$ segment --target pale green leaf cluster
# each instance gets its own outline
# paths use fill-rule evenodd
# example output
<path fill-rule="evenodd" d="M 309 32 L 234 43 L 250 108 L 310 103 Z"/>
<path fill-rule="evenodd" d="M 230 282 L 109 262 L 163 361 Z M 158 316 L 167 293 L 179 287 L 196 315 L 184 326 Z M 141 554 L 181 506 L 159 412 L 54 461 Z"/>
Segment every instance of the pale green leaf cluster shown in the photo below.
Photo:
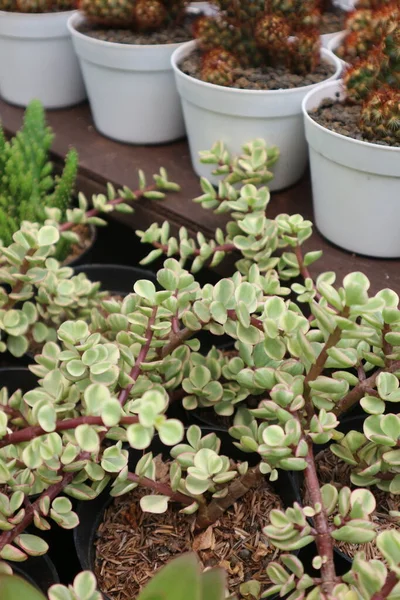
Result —
<path fill-rule="evenodd" d="M 272 175 L 268 169 L 278 158 L 278 152 L 275 148 L 269 149 L 263 140 L 257 140 L 244 146 L 242 155 L 233 157 L 222 143 L 217 143 L 212 150 L 201 154 L 203 162 L 218 165 L 214 174 L 222 177 L 217 190 L 207 179 L 202 178 L 200 182 L 203 194 L 194 200 L 205 209 L 211 209 L 216 214 L 229 214 L 233 220 L 228 222 L 224 230 L 220 228 L 216 229 L 215 238 L 208 241 L 200 231 L 194 239 L 190 237 L 186 228 L 182 227 L 177 237 L 171 236 L 169 223 L 165 222 L 160 226 L 156 223 L 151 225 L 148 230 L 136 232 L 143 243 L 153 244 L 156 248 L 140 264 L 148 264 L 163 254 L 169 257 L 178 256 L 183 267 L 190 259 L 192 273 L 196 273 L 205 266 L 216 267 L 228 253 L 235 251 L 240 253 L 241 257 L 236 263 L 237 270 L 243 275 L 247 276 L 252 265 L 256 264 L 261 272 L 278 283 L 278 275 L 283 280 L 289 280 L 298 276 L 303 265 L 306 267 L 319 258 L 322 253 L 316 252 L 307 253 L 301 266 L 298 257 L 293 250 L 299 247 L 311 236 L 312 228 L 311 222 L 298 215 L 279 214 L 275 219 L 269 219 L 266 215 L 266 210 L 270 201 L 270 193 L 267 187 L 260 187 L 271 179 Z"/>

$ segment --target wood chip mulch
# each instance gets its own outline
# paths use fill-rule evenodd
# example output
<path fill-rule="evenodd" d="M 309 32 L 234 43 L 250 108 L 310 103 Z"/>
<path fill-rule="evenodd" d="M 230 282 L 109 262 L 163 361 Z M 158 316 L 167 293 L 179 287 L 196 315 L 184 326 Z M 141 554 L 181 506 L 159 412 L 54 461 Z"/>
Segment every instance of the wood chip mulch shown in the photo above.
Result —
<path fill-rule="evenodd" d="M 265 480 L 260 485 L 247 494 L 226 513 L 223 518 L 202 532 L 195 531 L 195 515 L 187 516 L 179 513 L 181 506 L 171 505 L 166 513 L 159 515 L 141 512 L 138 499 L 149 492 L 140 487 L 125 496 L 117 498 L 105 512 L 104 519 L 99 528 L 96 550 L 95 573 L 98 579 L 100 588 L 112 600 L 132 600 L 158 569 L 178 555 L 188 551 L 196 551 L 204 568 L 218 566 L 223 567 L 227 572 L 230 593 L 238 593 L 240 584 L 250 579 L 257 579 L 264 586 L 270 583 L 266 573 L 266 566 L 279 555 L 277 549 L 269 544 L 261 530 L 267 525 L 270 511 L 274 508 L 282 508 L 281 500 Z"/>

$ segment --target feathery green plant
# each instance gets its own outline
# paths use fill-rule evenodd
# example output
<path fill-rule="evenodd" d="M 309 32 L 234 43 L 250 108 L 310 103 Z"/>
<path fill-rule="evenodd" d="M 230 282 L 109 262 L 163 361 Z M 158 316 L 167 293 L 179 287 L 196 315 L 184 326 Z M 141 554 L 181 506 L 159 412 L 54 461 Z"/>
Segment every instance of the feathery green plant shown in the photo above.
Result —
<path fill-rule="evenodd" d="M 26 109 L 22 127 L 10 141 L 6 140 L 4 130 L 0 127 L 0 239 L 5 246 L 12 244 L 12 236 L 20 227 L 24 221 L 37 222 L 43 224 L 46 219 L 46 208 L 58 208 L 61 212 L 61 220 L 65 220 L 67 210 L 71 206 L 78 166 L 78 156 L 76 151 L 72 149 L 67 154 L 62 174 L 58 177 L 53 175 L 53 166 L 49 159 L 50 150 L 54 136 L 51 129 L 46 125 L 44 109 L 39 101 L 33 100 Z M 64 240 L 58 248 L 57 257 L 63 260 L 67 255 L 69 244 Z"/>

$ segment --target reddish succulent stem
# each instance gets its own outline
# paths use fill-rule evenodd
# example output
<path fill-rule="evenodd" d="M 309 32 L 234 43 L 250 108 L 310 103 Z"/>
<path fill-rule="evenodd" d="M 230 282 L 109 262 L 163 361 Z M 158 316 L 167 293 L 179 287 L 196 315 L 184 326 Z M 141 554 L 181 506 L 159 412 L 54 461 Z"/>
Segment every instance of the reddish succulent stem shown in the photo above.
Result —
<path fill-rule="evenodd" d="M 145 193 L 153 191 L 157 189 L 157 187 L 154 183 L 153 185 L 148 186 L 142 190 L 138 190 L 133 192 L 134 196 L 134 201 L 144 196 Z M 116 206 L 122 203 L 129 202 L 129 199 L 121 198 L 116 198 L 106 203 L 110 206 Z M 75 223 L 71 222 L 67 222 L 60 225 L 59 229 L 61 232 L 70 230 L 74 227 Z M 86 212 L 86 218 L 94 217 L 99 215 L 100 211 L 94 208 Z"/>
<path fill-rule="evenodd" d="M 1 534 L 0 537 L 0 552 L 7 544 L 11 544 L 15 538 L 23 532 L 31 523 L 33 519 L 35 510 L 36 511 L 40 512 L 40 504 L 42 499 L 47 496 L 51 502 L 53 500 L 71 483 L 76 475 L 75 471 L 65 474 L 59 482 L 52 485 L 33 503 L 28 503 L 25 507 L 25 515 L 21 522 L 12 529 Z"/>
<path fill-rule="evenodd" d="M 377 592 L 372 596 L 371 600 L 386 600 L 397 584 L 399 580 L 397 575 L 393 572 L 390 572 L 387 576 L 386 580 L 381 590 Z"/>
<path fill-rule="evenodd" d="M 228 243 L 227 244 L 217 245 L 212 249 L 212 253 L 214 254 L 221 251 L 227 253 L 236 250 L 236 245 Z M 152 244 L 155 248 L 160 249 L 166 254 L 168 251 L 168 244 L 163 244 L 159 242 L 152 242 Z M 193 256 L 200 256 L 200 249 L 197 248 L 193 250 Z"/>
<path fill-rule="evenodd" d="M 16 444 L 26 442 L 43 435 L 49 434 L 41 426 L 31 426 L 20 430 L 16 431 L 5 436 L 0 441 L 0 448 L 2 448 L 12 444 Z M 81 417 L 67 419 L 57 422 L 54 431 L 58 432 L 75 429 L 80 425 L 85 424 L 96 426 L 104 426 L 101 416 L 83 416 Z M 121 417 L 120 424 L 132 424 L 138 422 L 138 417 L 136 416 Z"/>
<path fill-rule="evenodd" d="M 314 516 L 314 524 L 316 532 L 316 543 L 319 556 L 326 557 L 326 562 L 321 566 L 322 585 L 322 590 L 330 597 L 332 590 L 337 581 L 336 573 L 334 563 L 334 551 L 333 542 L 330 533 L 328 518 L 325 510 L 323 506 L 321 491 L 315 464 L 312 444 L 308 441 L 308 453 L 306 457 L 307 466 L 304 473 L 307 490 L 313 506 L 318 504 L 322 506 L 322 510 Z"/>
<path fill-rule="evenodd" d="M 194 498 L 185 495 L 179 492 L 174 492 L 171 487 L 164 483 L 154 481 L 146 477 L 141 477 L 136 474 L 132 473 L 128 473 L 128 479 L 133 482 L 137 483 L 142 486 L 152 490 L 162 495 L 167 496 L 173 501 L 181 503 L 187 506 L 191 504 L 195 501 Z"/>
<path fill-rule="evenodd" d="M 126 403 L 129 397 L 129 394 L 133 386 L 140 374 L 142 364 L 145 360 L 150 349 L 154 333 L 152 327 L 155 323 L 157 312 L 157 307 L 154 307 L 151 317 L 149 318 L 148 325 L 145 335 L 147 341 L 142 347 L 136 360 L 135 364 L 132 369 L 130 375 L 133 381 L 131 384 L 130 384 L 120 392 L 118 399 L 122 407 Z"/>

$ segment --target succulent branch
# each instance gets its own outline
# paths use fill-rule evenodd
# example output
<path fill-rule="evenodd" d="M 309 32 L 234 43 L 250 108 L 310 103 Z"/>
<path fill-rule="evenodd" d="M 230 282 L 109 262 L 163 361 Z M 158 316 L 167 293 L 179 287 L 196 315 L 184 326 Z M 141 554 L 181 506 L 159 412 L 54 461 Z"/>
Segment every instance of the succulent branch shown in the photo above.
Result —
<path fill-rule="evenodd" d="M 273 587 L 264 590 L 259 582 L 246 582 L 240 595 L 258 598 L 278 593 L 294 600 L 395 600 L 400 592 L 399 528 L 378 532 L 375 491 L 400 497 L 400 419 L 396 405 L 400 400 L 400 315 L 398 294 L 388 289 L 370 295 L 368 279 L 361 272 L 350 273 L 338 284 L 334 272 L 323 273 L 313 282 L 307 267 L 320 253 L 302 254 L 300 246 L 311 234 L 311 224 L 296 216 L 282 215 L 270 222 L 263 214 L 269 195 L 263 180 L 268 169 L 268 152 L 261 148 L 262 161 L 243 170 L 255 177 L 255 170 L 263 173 L 259 184 L 244 182 L 240 190 L 223 180 L 210 208 L 232 213 L 226 236 L 237 249 L 259 243 L 258 220 L 271 237 L 253 254 L 244 254 L 233 276 L 202 287 L 180 261 L 168 256 L 157 274 L 157 284 L 139 279 L 125 299 L 94 296 L 80 317 L 64 315 L 30 369 L 39 377 L 38 386 L 25 393 L 0 393 L 0 530 L 0 558 L 18 560 L 47 551 L 40 537 L 23 533 L 32 522 L 38 530 L 48 529 L 52 520 L 69 529 L 78 523 L 67 496 L 90 502 L 109 486 L 111 496 L 119 496 L 141 487 L 140 509 L 157 515 L 176 509 L 189 516 L 194 528 L 208 528 L 264 478 L 275 481 L 282 471 L 298 471 L 305 481 L 307 502 L 271 511 L 263 534 L 280 553 L 280 560 L 264 565 Z M 26 336 L 24 316 L 29 324 L 42 323 L 42 291 L 36 293 L 32 302 L 24 297 L 34 285 L 57 281 L 55 274 L 70 284 L 70 270 L 60 267 L 51 256 L 62 228 L 53 220 L 42 227 L 28 223 L 14 235 L 15 244 L 3 249 L 11 293 L 4 292 L 3 307 L 10 301 L 17 303 L 0 313 L 0 321 L 9 337 Z M 235 446 L 253 460 L 234 461 L 222 453 L 219 432 L 204 434 L 198 426 L 185 427 L 167 412 L 173 399 L 189 411 L 201 407 L 233 419 L 229 432 Z M 351 472 L 348 486 L 320 483 L 313 446 L 327 443 L 331 451 Z M 362 546 L 345 576 L 337 574 L 333 551 L 339 541 Z M 357 402 L 366 414 L 362 430 L 341 434 L 339 418 Z M 232 339 L 232 351 L 226 352 L 213 348 L 205 355 L 197 335 L 203 330 Z M 292 553 L 314 542 L 318 550 L 312 564 L 319 576 L 308 575 L 299 558 Z M 372 542 L 383 559 L 368 561 L 362 547 Z M 152 454 L 155 435 L 169 449 L 163 457 Z M 129 449 L 144 451 L 136 465 L 128 465 Z M 280 283 L 301 275 L 305 281 L 284 289 Z M 228 160 L 227 178 L 239 176 L 234 161 Z M 171 245 L 164 225 L 163 237 L 144 240 Z M 259 141 L 245 150 L 249 158 L 261 149 Z M 93 202 L 95 211 L 107 207 L 107 199 Z M 82 205 L 78 218 L 98 218 L 88 214 Z M 265 263 L 259 254 L 272 248 Z M 63 295 L 72 296 L 68 285 Z M 21 301 L 30 307 L 18 309 Z M 218 170 L 222 160 L 215 156 Z"/>

